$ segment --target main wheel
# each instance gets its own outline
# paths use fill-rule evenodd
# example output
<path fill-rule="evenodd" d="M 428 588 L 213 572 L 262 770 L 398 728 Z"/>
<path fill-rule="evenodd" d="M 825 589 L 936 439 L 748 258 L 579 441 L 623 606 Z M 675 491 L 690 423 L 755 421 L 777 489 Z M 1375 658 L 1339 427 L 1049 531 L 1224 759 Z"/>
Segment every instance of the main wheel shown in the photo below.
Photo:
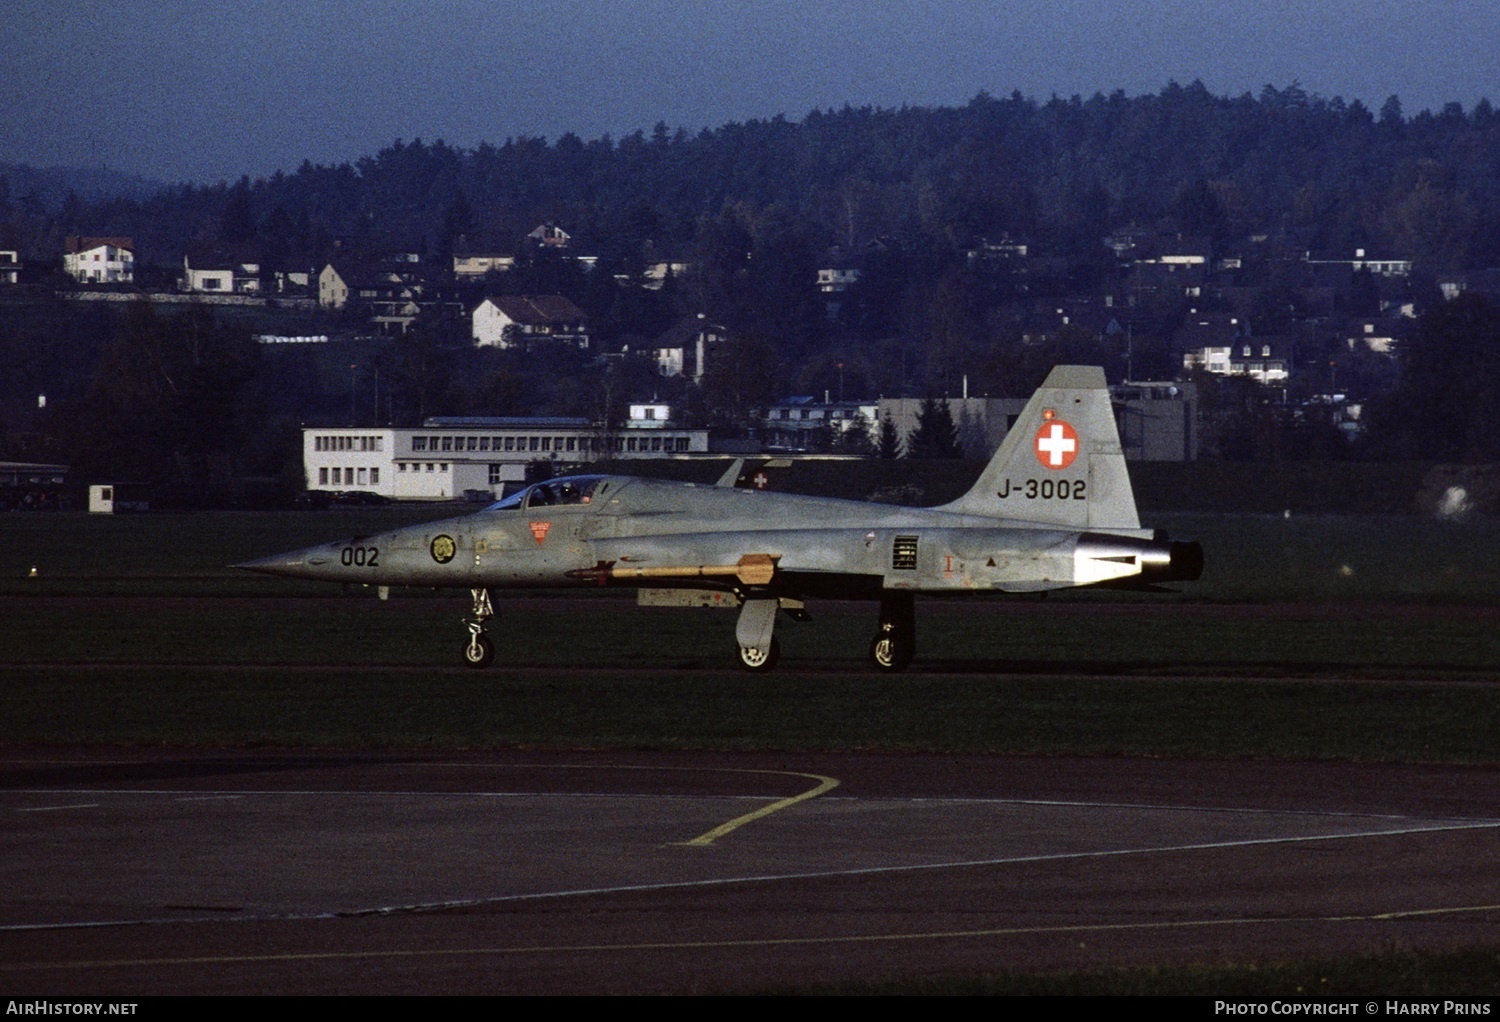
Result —
<path fill-rule="evenodd" d="M 740 665 L 744 668 L 751 671 L 769 671 L 774 667 L 779 657 L 779 641 L 773 637 L 768 648 L 748 647 L 736 647 L 738 654 Z"/>
<path fill-rule="evenodd" d="M 889 633 L 882 632 L 876 635 L 870 644 L 869 653 L 870 658 L 875 667 L 883 672 L 897 673 L 904 671 L 912 661 L 914 654 L 914 643 L 909 640 L 902 640 Z"/>
<path fill-rule="evenodd" d="M 482 634 L 474 634 L 464 647 L 464 659 L 467 666 L 477 669 L 481 669 L 490 665 L 494 658 L 495 652 L 494 643 L 486 636 Z"/>

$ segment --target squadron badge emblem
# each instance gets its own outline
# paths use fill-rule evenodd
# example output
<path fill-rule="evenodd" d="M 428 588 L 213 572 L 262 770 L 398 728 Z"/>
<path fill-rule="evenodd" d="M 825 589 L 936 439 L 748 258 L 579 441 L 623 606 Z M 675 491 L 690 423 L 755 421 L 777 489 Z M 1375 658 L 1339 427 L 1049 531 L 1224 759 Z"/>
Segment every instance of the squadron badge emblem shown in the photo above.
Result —
<path fill-rule="evenodd" d="M 440 534 L 433 539 L 430 545 L 430 554 L 437 563 L 443 564 L 452 560 L 456 552 L 456 544 L 452 537 L 445 534 Z"/>

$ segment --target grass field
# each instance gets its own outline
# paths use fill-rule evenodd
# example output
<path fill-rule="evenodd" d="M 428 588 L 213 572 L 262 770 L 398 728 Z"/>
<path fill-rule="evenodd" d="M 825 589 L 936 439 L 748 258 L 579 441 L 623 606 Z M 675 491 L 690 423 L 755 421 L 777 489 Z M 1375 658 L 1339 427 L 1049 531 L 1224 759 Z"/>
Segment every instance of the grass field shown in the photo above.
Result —
<path fill-rule="evenodd" d="M 10 515 L 0 519 L 0 597 L 7 682 L 0 691 L 0 742 L 120 742 L 384 747 L 553 745 L 657 747 L 879 749 L 1500 762 L 1500 567 L 1495 523 L 1435 523 L 1412 519 L 1167 516 L 1155 523 L 1205 543 L 1206 578 L 1174 595 L 1064 594 L 1041 601 L 925 601 L 919 604 L 920 657 L 906 676 L 878 676 L 863 661 L 875 608 L 858 604 L 813 604 L 814 622 L 780 626 L 784 662 L 770 677 L 730 669 L 734 614 L 722 611 L 643 609 L 615 593 L 535 594 L 500 601 L 498 666 L 480 673 L 457 667 L 465 594 L 398 590 L 382 603 L 371 590 L 264 578 L 226 568 L 235 560 L 445 514 L 445 508 L 403 507 L 308 513 L 151 514 L 138 516 Z"/>

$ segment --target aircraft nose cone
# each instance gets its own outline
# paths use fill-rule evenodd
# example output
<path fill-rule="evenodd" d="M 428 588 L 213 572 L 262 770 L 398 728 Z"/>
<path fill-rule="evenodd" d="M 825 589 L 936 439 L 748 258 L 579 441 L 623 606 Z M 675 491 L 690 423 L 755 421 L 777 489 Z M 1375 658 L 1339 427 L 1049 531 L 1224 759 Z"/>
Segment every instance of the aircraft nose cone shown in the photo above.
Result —
<path fill-rule="evenodd" d="M 235 564 L 230 567 L 268 574 L 295 577 L 305 574 L 316 562 L 309 561 L 309 550 L 299 550 Z"/>

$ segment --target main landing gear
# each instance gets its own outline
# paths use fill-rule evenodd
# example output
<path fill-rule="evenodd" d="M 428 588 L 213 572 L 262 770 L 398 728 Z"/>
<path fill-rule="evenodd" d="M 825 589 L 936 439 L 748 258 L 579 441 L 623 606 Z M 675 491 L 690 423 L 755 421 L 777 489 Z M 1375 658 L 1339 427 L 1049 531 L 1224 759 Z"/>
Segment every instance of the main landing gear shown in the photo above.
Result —
<path fill-rule="evenodd" d="M 880 599 L 879 628 L 869 647 L 870 660 L 879 671 L 890 673 L 905 671 L 914 658 L 916 646 L 914 594 L 907 592 L 888 592 Z M 747 596 L 743 600 L 736 628 L 738 663 L 746 670 L 761 672 L 772 670 L 779 659 L 779 645 L 773 634 L 778 604 L 775 598 Z M 801 611 L 796 611 L 789 611 L 794 617 Z M 801 612 L 801 619 L 806 619 L 805 612 Z"/>
<path fill-rule="evenodd" d="M 774 624 L 780 601 L 775 598 L 760 598 L 746 597 L 742 605 L 736 628 L 736 635 L 739 663 L 746 670 L 761 672 L 772 670 L 779 658 L 779 646 L 773 635 Z"/>
<path fill-rule="evenodd" d="M 869 654 L 871 661 L 878 670 L 889 673 L 899 673 L 908 667 L 915 655 L 915 629 L 914 596 L 910 593 L 897 592 L 881 597 L 879 628 L 870 645 Z"/>
<path fill-rule="evenodd" d="M 481 669 L 487 667 L 494 660 L 495 648 L 493 641 L 484 634 L 485 622 L 494 616 L 494 612 L 487 588 L 471 589 L 472 601 L 472 619 L 466 621 L 470 636 L 463 652 L 465 662 L 470 668 Z"/>

